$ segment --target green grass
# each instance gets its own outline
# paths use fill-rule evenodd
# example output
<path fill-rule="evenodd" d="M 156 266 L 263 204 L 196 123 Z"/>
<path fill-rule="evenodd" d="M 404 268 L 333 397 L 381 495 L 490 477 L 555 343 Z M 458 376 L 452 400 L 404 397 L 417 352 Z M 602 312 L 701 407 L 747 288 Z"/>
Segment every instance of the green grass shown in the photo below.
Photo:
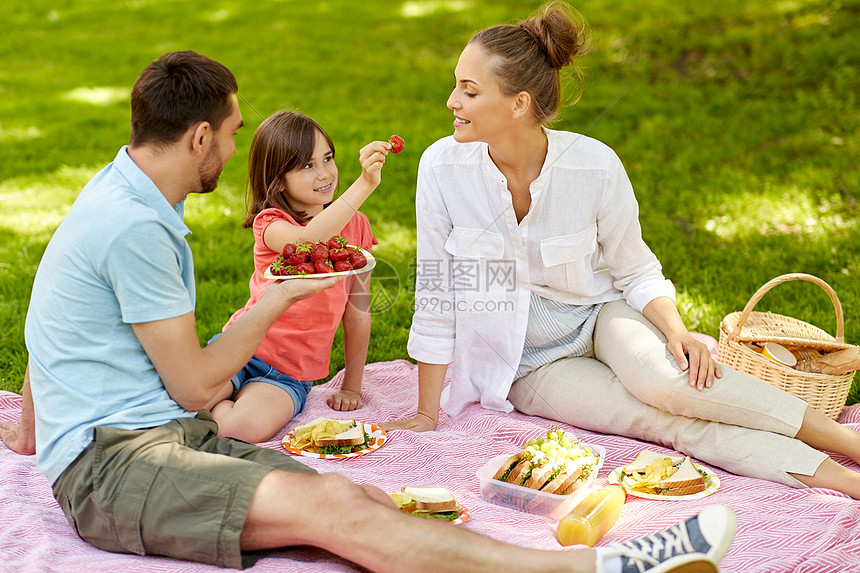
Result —
<path fill-rule="evenodd" d="M 398 133 L 406 139 L 407 151 L 387 163 L 381 186 L 363 207 L 379 237 L 375 314 L 369 361 L 404 358 L 410 319 L 416 169 L 422 149 L 452 130 L 446 105 L 458 52 L 476 29 L 528 15 L 538 2 L 457 0 L 364 3 L 345 0 L 310 3 L 289 1 L 257 3 L 136 0 L 125 2 L 35 0 L 5 4 L 0 10 L 7 32 L 0 37 L 0 388 L 18 392 L 26 361 L 23 326 L 32 280 L 44 247 L 83 184 L 128 140 L 128 91 L 142 68 L 164 51 L 192 48 L 225 63 L 238 77 L 246 126 L 237 138 L 238 153 L 226 166 L 217 193 L 188 200 L 187 213 L 197 270 L 199 338 L 207 341 L 247 298 L 247 282 L 252 268 L 250 231 L 241 229 L 248 144 L 261 119 L 282 108 L 297 108 L 321 122 L 335 140 L 343 185 L 358 175 L 357 152 L 367 141 Z M 859 1 L 697 2 L 588 0 L 577 5 L 593 28 L 594 48 L 582 59 L 587 85 L 580 103 L 567 107 L 556 127 L 586 133 L 611 145 L 624 161 L 640 201 L 643 233 L 679 290 L 679 306 L 690 329 L 717 337 L 721 317 L 741 309 L 761 284 L 787 272 L 808 272 L 824 279 L 840 294 L 848 342 L 860 342 L 860 235 L 857 221 L 860 66 Z M 825 293 L 809 283 L 789 283 L 772 290 L 756 307 L 800 318 L 834 333 L 836 316 Z M 344 366 L 338 337 L 332 363 L 332 374 Z M 856 387 L 848 401 L 860 400 Z"/>

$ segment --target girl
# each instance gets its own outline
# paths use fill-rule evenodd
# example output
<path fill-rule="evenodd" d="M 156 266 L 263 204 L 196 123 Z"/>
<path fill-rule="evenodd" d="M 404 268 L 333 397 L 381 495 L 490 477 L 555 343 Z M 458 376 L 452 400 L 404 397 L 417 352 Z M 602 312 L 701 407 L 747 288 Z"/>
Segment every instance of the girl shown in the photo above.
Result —
<path fill-rule="evenodd" d="M 417 190 L 417 254 L 416 307 L 407 349 L 419 365 L 418 411 L 413 419 L 384 423 L 384 429 L 433 430 L 437 425 L 440 405 L 453 416 L 470 402 L 479 401 L 485 407 L 542 416 L 583 428 L 657 442 L 736 473 L 801 487 L 828 487 L 860 499 L 860 476 L 819 451 L 824 449 L 860 460 L 860 434 L 831 420 L 799 399 L 756 378 L 716 365 L 707 348 L 688 333 L 674 304 L 675 290 L 642 238 L 636 200 L 622 164 L 610 147 L 583 135 L 546 129 L 561 103 L 560 73 L 584 46 L 584 26 L 563 2 L 546 4 L 540 14 L 517 25 L 494 26 L 476 34 L 462 52 L 455 70 L 455 86 L 446 106 L 453 111 L 454 134 L 431 145 L 420 161 Z M 451 385 L 441 391 L 448 364 L 453 363 Z"/>
<path fill-rule="evenodd" d="M 254 234 L 254 272 L 250 281 L 250 299 L 225 325 L 224 330 L 256 303 L 271 280 L 263 278 L 265 271 L 280 254 L 286 244 L 300 241 L 325 241 L 336 234 L 345 236 L 349 243 L 368 250 L 376 243 L 367 218 L 357 210 L 380 183 L 382 168 L 391 143 L 374 141 L 360 150 L 361 175 L 337 200 L 332 201 L 338 182 L 334 143 L 317 122 L 301 113 L 281 111 L 266 119 L 255 132 L 249 153 L 248 212 L 242 226 L 252 227 Z M 267 441 L 302 409 L 314 380 L 328 376 L 331 345 L 340 322 L 344 326 L 345 374 L 341 390 L 328 398 L 328 405 L 335 410 L 348 411 L 363 407 L 360 393 L 371 327 L 368 272 L 350 277 L 339 285 L 293 305 L 273 325 L 247 365 L 229 381 L 210 410 L 219 427 L 219 434 L 253 442 Z"/>

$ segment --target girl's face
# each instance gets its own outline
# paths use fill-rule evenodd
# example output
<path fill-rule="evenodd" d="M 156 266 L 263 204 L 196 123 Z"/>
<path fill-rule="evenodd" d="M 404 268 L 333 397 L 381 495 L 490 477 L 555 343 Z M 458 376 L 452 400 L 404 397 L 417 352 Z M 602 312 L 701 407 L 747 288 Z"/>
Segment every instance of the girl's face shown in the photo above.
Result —
<path fill-rule="evenodd" d="M 288 204 L 296 211 L 304 211 L 310 216 L 314 216 L 321 212 L 324 206 L 332 201 L 334 190 L 337 186 L 338 171 L 335 163 L 333 151 L 321 133 L 316 131 L 313 155 L 306 165 L 284 174 L 287 199 Z"/>
<path fill-rule="evenodd" d="M 483 141 L 491 144 L 494 139 L 509 132 L 516 96 L 504 96 L 490 68 L 490 58 L 478 44 L 469 44 L 462 52 L 454 72 L 456 84 L 447 102 L 447 107 L 454 112 L 454 139 L 459 142 Z"/>

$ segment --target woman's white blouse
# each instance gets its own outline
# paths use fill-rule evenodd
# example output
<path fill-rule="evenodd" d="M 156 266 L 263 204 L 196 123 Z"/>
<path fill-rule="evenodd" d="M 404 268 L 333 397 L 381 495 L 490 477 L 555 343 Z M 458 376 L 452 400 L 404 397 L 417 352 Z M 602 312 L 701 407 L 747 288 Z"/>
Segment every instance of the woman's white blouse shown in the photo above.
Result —
<path fill-rule="evenodd" d="M 451 364 L 451 383 L 443 390 L 441 406 L 448 414 L 456 417 L 469 402 L 480 401 L 483 407 L 509 412 L 514 408 L 506 398 L 522 357 L 531 293 L 567 304 L 584 305 L 623 299 L 640 312 L 651 300 L 663 296 L 675 299 L 675 287 L 662 276 L 660 263 L 642 239 L 636 199 L 623 166 L 613 150 L 595 139 L 569 132 L 546 130 L 549 150 L 540 174 L 531 185 L 531 209 L 518 224 L 506 180 L 491 160 L 486 143 L 456 143 L 451 136 L 439 140 L 427 149 L 420 160 L 416 195 L 417 241 L 415 308 L 407 352 L 414 360 L 434 364 Z"/>

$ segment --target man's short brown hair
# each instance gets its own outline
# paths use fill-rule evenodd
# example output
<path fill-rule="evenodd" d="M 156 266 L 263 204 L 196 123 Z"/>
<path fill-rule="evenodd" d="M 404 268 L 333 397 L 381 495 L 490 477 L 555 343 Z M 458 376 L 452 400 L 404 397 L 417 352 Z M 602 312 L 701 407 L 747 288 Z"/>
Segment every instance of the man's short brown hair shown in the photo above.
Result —
<path fill-rule="evenodd" d="M 166 145 L 176 142 L 194 124 L 207 120 L 216 131 L 233 110 L 231 96 L 239 91 L 237 82 L 231 71 L 222 64 L 193 51 L 178 51 L 165 54 L 145 68 L 133 87 L 131 95 L 131 145 Z"/>

